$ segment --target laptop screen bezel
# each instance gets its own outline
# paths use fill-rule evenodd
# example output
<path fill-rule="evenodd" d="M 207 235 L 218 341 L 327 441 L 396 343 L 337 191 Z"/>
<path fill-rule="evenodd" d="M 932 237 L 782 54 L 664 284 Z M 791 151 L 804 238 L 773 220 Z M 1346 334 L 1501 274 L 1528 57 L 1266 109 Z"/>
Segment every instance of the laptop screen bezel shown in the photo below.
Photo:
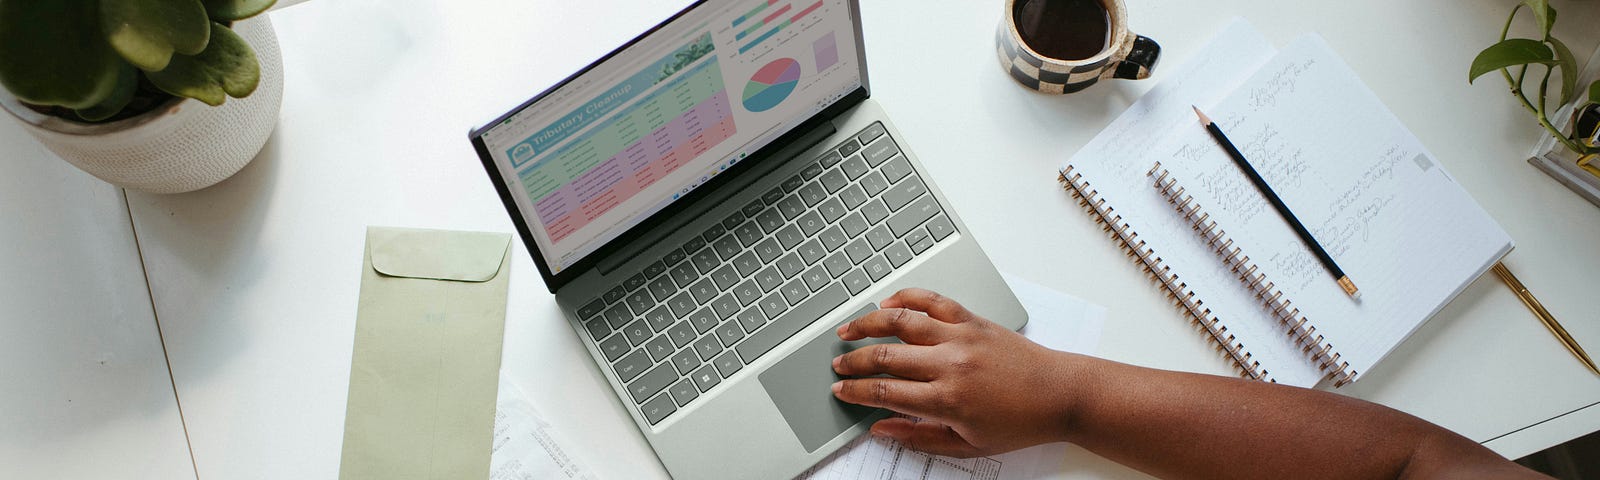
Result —
<path fill-rule="evenodd" d="M 553 274 L 549 265 L 539 248 L 532 231 L 514 197 L 508 182 L 503 176 L 489 150 L 484 136 L 487 132 L 530 107 L 691 12 L 716 0 L 698 0 L 598 59 L 502 115 L 469 132 L 469 139 L 550 292 L 554 292 L 595 267 L 600 259 L 608 257 L 638 238 L 645 232 L 650 231 L 735 179 L 751 172 L 754 166 L 770 161 L 784 161 L 773 154 L 784 146 L 795 141 L 805 133 L 819 127 L 870 97 L 870 91 L 860 13 L 859 0 L 847 0 L 854 30 L 861 85 L 781 136 L 756 151 L 726 171 L 640 222 L 557 274 Z"/>

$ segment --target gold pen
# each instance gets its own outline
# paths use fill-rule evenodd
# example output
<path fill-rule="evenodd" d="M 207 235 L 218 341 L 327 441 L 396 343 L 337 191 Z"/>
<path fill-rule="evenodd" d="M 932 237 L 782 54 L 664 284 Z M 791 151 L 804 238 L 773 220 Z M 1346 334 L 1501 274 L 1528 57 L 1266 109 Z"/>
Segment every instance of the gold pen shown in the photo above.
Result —
<path fill-rule="evenodd" d="M 1600 376 L 1600 370 L 1582 348 L 1520 281 L 1511 272 L 1502 262 L 1497 262 L 1492 268 L 1499 278 L 1511 288 L 1516 295 L 1561 342 L 1568 350 L 1590 370 Z"/>

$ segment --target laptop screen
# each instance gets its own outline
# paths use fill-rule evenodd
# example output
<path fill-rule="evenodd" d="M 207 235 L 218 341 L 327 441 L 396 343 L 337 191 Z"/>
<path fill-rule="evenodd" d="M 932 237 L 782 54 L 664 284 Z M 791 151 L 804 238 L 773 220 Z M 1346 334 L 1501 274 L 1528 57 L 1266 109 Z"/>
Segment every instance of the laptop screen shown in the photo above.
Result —
<path fill-rule="evenodd" d="M 863 73 L 849 0 L 712 0 L 702 2 L 529 104 L 482 130 L 481 137 L 552 275 L 561 272 L 863 85 Z"/>

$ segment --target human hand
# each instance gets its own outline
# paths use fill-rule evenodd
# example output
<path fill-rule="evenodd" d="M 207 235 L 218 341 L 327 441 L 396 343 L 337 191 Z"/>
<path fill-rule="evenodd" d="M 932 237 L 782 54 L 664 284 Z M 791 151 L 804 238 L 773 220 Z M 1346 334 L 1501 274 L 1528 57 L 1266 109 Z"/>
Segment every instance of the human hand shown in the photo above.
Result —
<path fill-rule="evenodd" d="M 872 434 L 891 437 L 915 449 L 941 455 L 964 457 L 984 456 L 1065 439 L 1073 355 L 1048 349 L 969 311 L 956 302 L 926 289 L 903 289 L 882 302 L 879 309 L 840 327 L 836 333 L 847 342 L 869 337 L 899 337 L 905 344 L 874 344 L 835 357 L 832 368 L 841 375 L 861 377 L 886 374 L 893 377 L 843 379 L 832 386 L 834 396 L 845 402 L 887 409 L 920 418 L 924 421 L 893 417 L 875 422 Z"/>

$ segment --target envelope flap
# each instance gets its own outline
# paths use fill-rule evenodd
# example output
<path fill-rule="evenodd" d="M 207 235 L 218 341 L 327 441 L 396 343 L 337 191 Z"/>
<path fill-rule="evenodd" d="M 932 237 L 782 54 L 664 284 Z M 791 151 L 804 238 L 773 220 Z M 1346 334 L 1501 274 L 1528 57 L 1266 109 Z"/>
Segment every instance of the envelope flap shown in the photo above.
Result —
<path fill-rule="evenodd" d="M 511 235 L 500 233 L 451 231 L 380 227 L 370 227 L 368 231 L 368 248 L 374 270 L 386 276 L 472 282 L 485 282 L 496 277 L 508 251 Z"/>

